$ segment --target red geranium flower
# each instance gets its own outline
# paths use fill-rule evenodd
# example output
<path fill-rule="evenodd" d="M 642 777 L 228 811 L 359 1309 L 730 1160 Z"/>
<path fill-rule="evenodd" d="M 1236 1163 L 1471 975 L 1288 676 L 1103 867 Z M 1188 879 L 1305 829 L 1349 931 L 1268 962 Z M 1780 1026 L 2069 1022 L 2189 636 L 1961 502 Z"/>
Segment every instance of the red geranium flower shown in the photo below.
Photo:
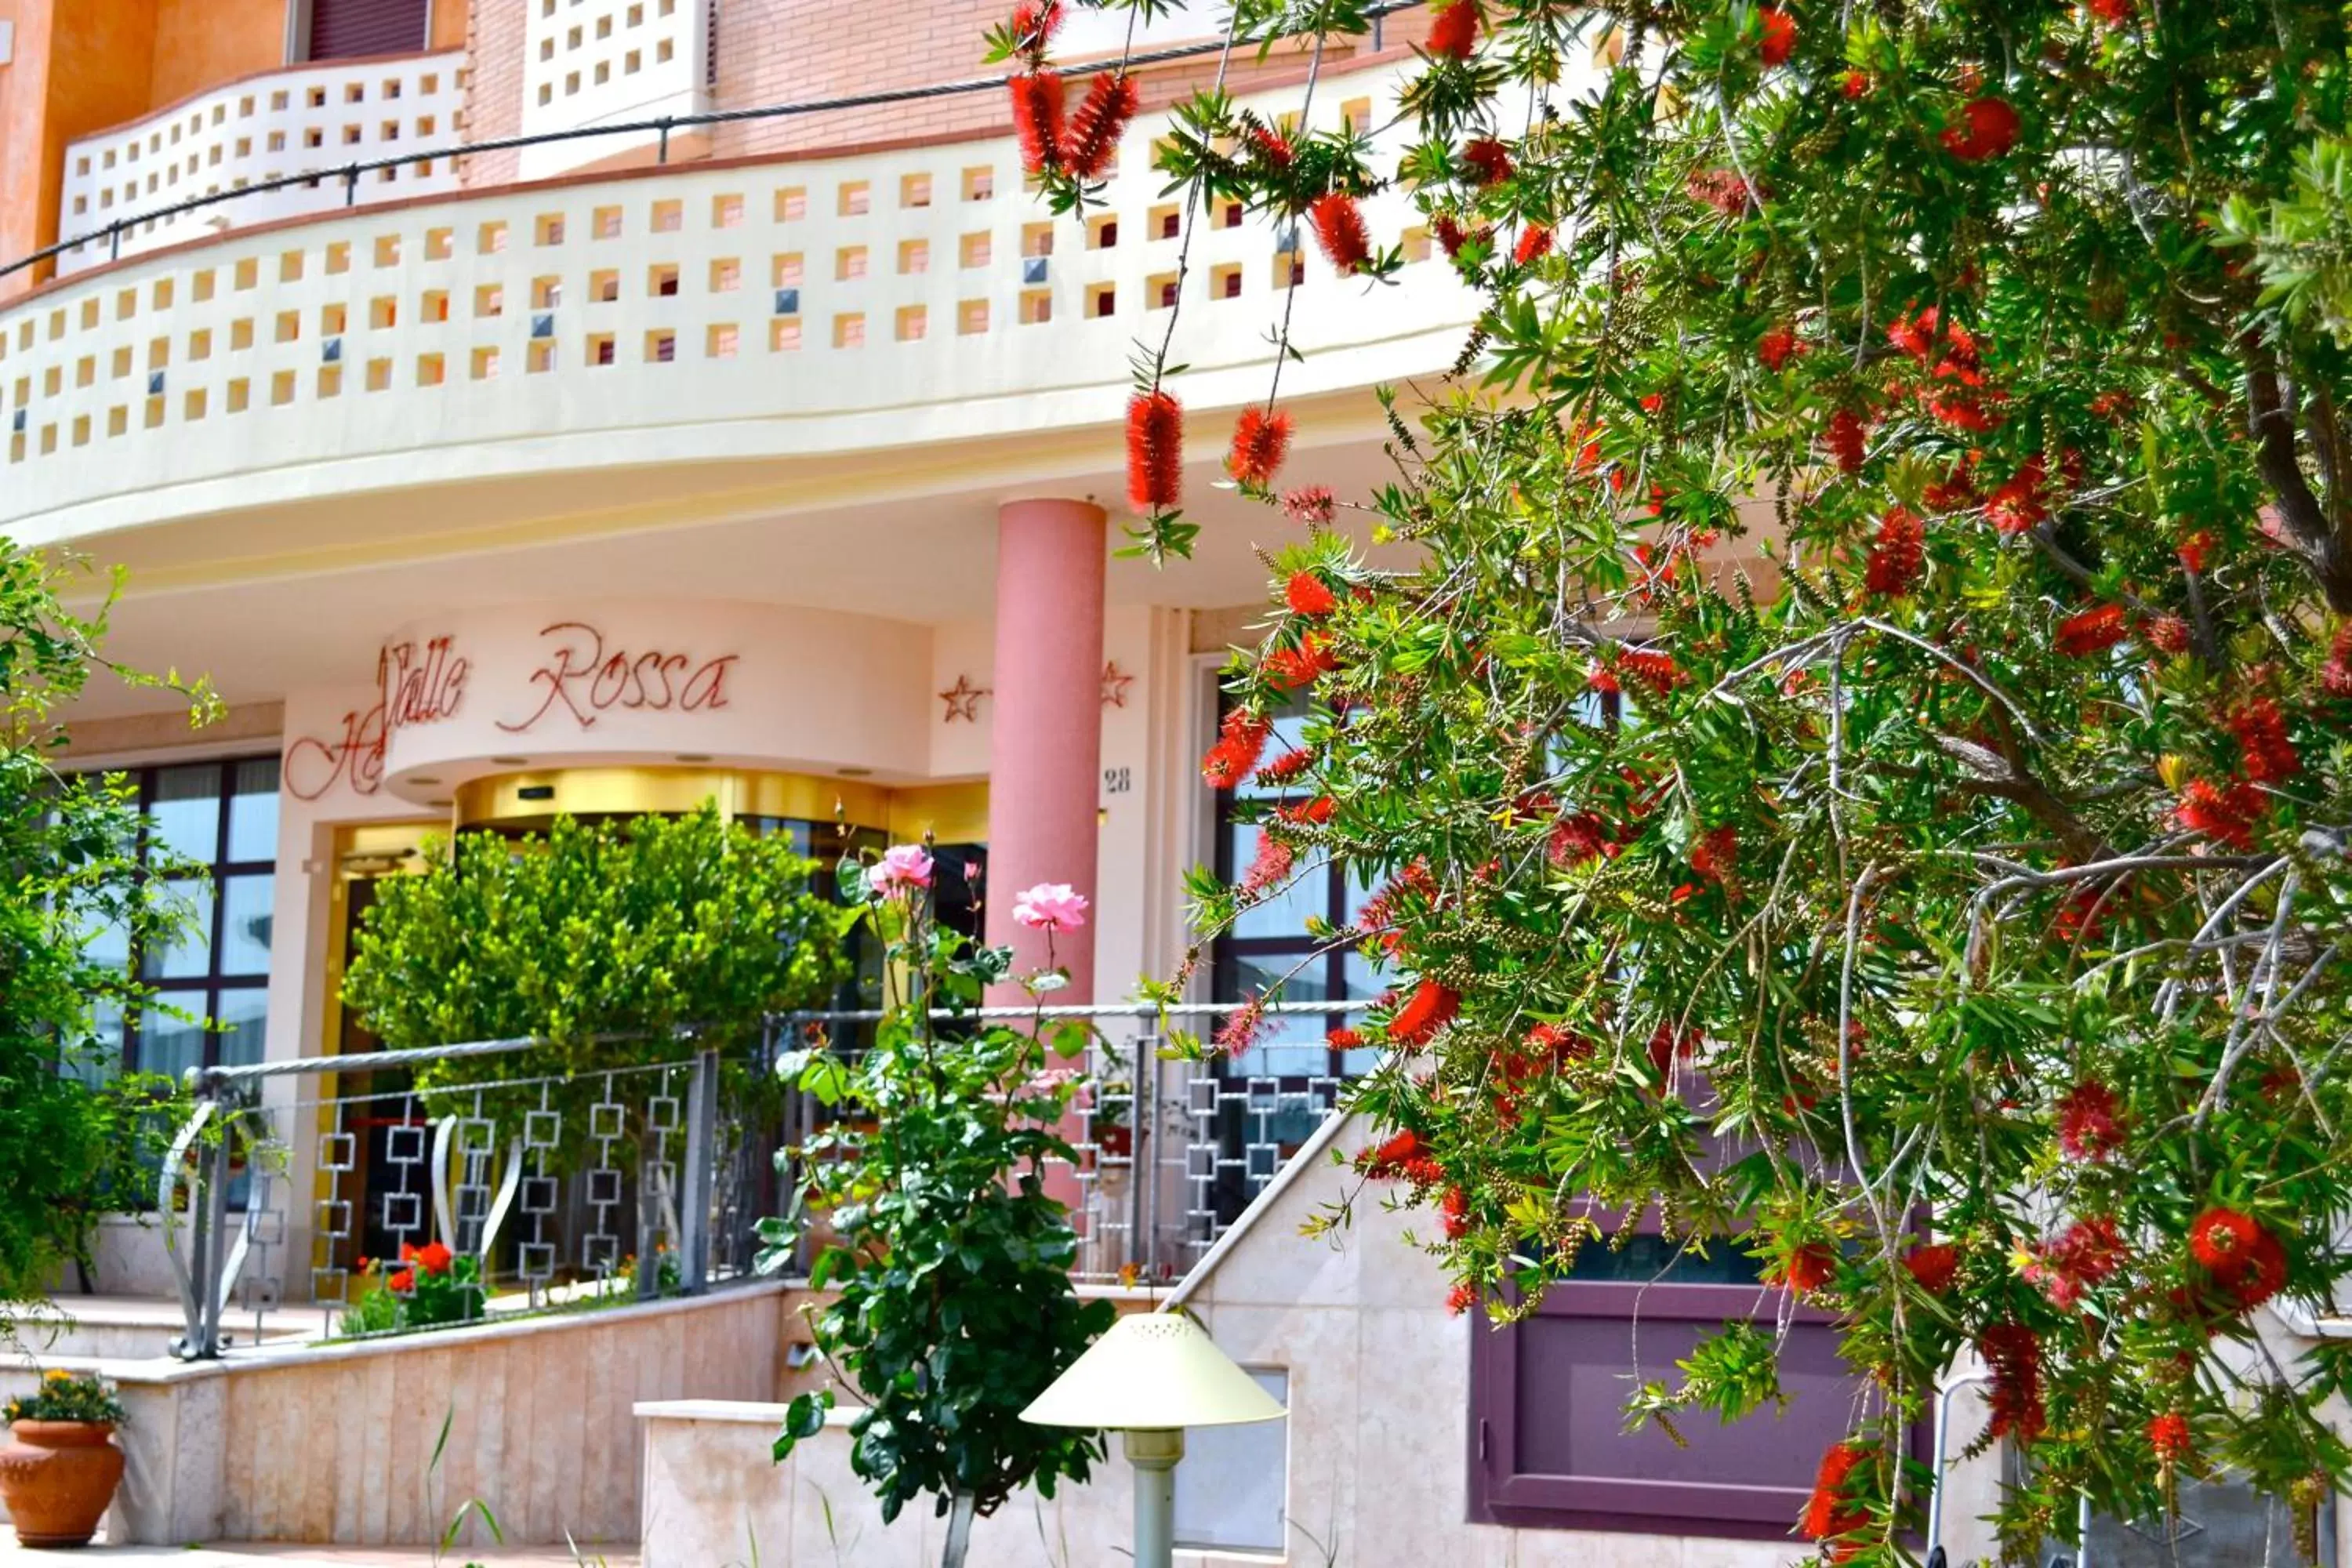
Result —
<path fill-rule="evenodd" d="M 436 1239 L 415 1253 L 415 1262 L 427 1275 L 443 1275 L 449 1271 L 453 1260 L 450 1249 Z"/>
<path fill-rule="evenodd" d="M 415 1277 L 413 1269 L 404 1268 L 389 1276 L 386 1280 L 387 1287 L 395 1293 L 408 1293 L 414 1289 Z"/>

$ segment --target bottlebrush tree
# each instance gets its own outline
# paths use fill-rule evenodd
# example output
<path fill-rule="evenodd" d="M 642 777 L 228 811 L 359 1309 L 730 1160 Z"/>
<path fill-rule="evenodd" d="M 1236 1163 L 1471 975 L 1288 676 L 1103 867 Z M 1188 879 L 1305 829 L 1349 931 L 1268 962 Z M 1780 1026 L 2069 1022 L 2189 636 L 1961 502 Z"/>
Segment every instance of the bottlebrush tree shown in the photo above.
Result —
<path fill-rule="evenodd" d="M 1993 1429 L 2023 1460 L 1999 1521 L 2009 1544 L 2073 1532 L 2078 1496 L 2127 1518 L 2161 1510 L 2178 1473 L 2240 1476 L 2309 1517 L 2352 1460 L 2317 1407 L 2346 1386 L 2344 1358 L 2258 1344 L 2258 1308 L 2330 1303 L 2352 1218 L 2352 432 L 2347 301 L 2347 7 L 2302 0 L 1454 1 L 1437 11 L 1403 100 L 1413 144 L 1377 169 L 1359 127 L 1279 132 L 1213 89 L 1184 103 L 1160 158 L 1171 179 L 1288 224 L 1323 199 L 1398 186 L 1485 307 L 1451 380 L 1392 408 L 1394 479 L 1352 498 L 1251 475 L 1282 542 L 1266 636 L 1229 673 L 1236 706 L 1203 770 L 1217 785 L 1271 777 L 1261 867 L 1197 892 L 1209 934 L 1327 857 L 1380 889 L 1354 928 L 1318 932 L 1386 963 L 1395 990 L 1365 1033 L 1392 1049 L 1353 1101 L 1382 1126 L 1359 1168 L 1436 1208 L 1427 1236 L 1467 1309 L 1524 1313 L 1615 1212 L 1643 1216 L 1689 1248 L 1743 1248 L 1796 1300 L 1833 1311 L 1868 1394 L 1801 1524 L 1836 1561 L 1896 1563 L 1926 1478 L 1898 1457 L 1937 1379 L 1974 1356 L 1989 1373 Z M 1753 1412 L 1779 1395 L 1769 1335 L 1729 1330 L 1635 1395 L 1636 1415 Z M 1361 0 L 1244 0 L 1232 47 L 1291 36 L 1317 52 L 1365 24 Z M 1380 298 L 1385 240 L 1334 213 L 1319 287 Z M 1298 752 L 1265 755 L 1270 710 L 1305 695 L 1314 714 Z M 1370 565 L 1349 516 L 1419 552 L 1409 571 Z M 1144 547 L 1181 552 L 1165 484 L 1145 498 Z M 1145 344 L 1145 394 L 1181 396 L 1163 348 Z"/>

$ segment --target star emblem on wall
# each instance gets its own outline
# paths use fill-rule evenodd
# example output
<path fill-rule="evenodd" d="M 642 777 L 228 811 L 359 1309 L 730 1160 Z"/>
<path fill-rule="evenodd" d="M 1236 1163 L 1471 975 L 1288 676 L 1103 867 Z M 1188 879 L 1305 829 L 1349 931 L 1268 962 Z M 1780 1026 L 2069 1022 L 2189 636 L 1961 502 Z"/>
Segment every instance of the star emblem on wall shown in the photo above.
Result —
<path fill-rule="evenodd" d="M 967 675 L 960 674 L 953 687 L 938 694 L 946 706 L 943 722 L 950 723 L 961 720 L 976 723 L 978 705 L 982 698 L 990 694 L 990 689 L 973 686 Z"/>
<path fill-rule="evenodd" d="M 1106 662 L 1101 679 L 1101 706 L 1123 708 L 1127 705 L 1127 693 L 1135 678 L 1120 669 L 1116 661 Z"/>

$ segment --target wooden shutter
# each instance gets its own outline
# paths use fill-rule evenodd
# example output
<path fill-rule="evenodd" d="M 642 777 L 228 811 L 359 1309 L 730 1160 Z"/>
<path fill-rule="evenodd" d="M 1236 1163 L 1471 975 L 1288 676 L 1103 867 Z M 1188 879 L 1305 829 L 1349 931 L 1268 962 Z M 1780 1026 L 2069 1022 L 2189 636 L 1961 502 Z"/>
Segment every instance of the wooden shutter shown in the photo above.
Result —
<path fill-rule="evenodd" d="M 430 0 L 311 0 L 309 58 L 325 60 L 416 52 L 425 48 Z"/>

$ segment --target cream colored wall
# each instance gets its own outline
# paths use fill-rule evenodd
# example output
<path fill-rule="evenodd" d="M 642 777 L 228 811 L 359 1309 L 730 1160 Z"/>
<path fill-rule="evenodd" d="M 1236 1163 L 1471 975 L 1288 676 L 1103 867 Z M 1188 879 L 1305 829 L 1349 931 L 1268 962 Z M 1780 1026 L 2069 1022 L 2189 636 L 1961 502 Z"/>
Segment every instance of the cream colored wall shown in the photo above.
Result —
<path fill-rule="evenodd" d="M 159 1545 L 217 1540 L 419 1544 L 437 1541 L 460 1502 L 478 1498 L 494 1511 L 509 1543 L 578 1541 L 584 1549 L 635 1539 L 642 1463 L 632 1405 L 652 1399 L 751 1396 L 773 1384 L 779 1288 L 760 1285 L 716 1297 L 459 1330 L 383 1342 L 270 1351 L 215 1364 L 108 1363 L 103 1370 L 121 1384 L 132 1417 L 121 1432 L 130 1473 L 109 1520 L 109 1541 Z M 461 1535 L 460 1546 L 488 1543 L 478 1523 Z M 437 1468 L 431 1459 L 446 1419 L 448 1436 Z"/>

